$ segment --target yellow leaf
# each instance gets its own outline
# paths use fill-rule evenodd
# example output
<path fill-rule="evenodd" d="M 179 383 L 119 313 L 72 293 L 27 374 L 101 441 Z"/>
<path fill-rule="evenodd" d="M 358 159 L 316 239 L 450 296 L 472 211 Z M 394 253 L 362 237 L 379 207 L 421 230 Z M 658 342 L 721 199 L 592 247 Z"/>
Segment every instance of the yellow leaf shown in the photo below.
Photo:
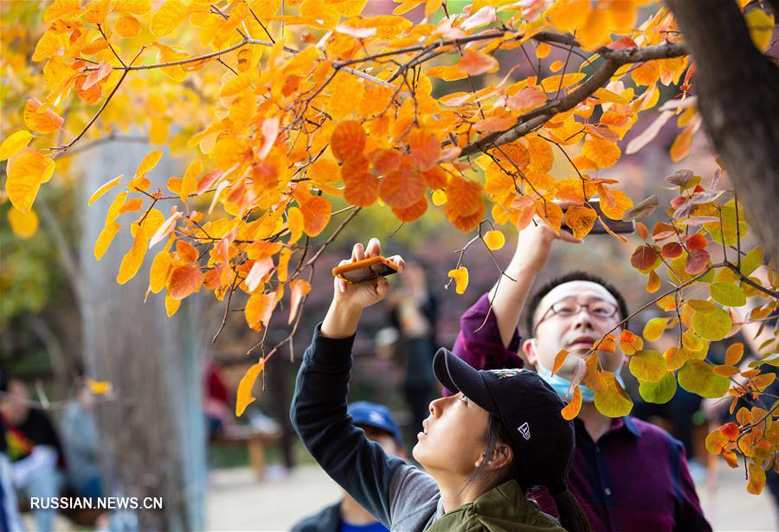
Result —
<path fill-rule="evenodd" d="M 166 251 L 160 251 L 155 257 L 152 263 L 150 271 L 150 277 L 149 288 L 154 293 L 158 293 L 161 289 L 165 287 L 168 281 L 172 263 L 172 256 Z"/>
<path fill-rule="evenodd" d="M 45 156 L 37 150 L 30 148 L 24 148 L 21 152 L 11 158 L 8 163 L 7 167 L 6 192 L 13 205 L 20 211 L 26 214 L 31 209 L 41 184 L 49 180 L 55 170 L 55 162 Z"/>
<path fill-rule="evenodd" d="M 120 229 L 120 225 L 114 221 L 110 221 L 106 223 L 95 244 L 93 252 L 97 261 L 99 262 L 109 247 L 115 236 Z"/>
<path fill-rule="evenodd" d="M 133 278 L 137 273 L 143 263 L 147 248 L 147 243 L 143 228 L 139 228 L 136 232 L 135 240 L 132 247 L 125 255 L 122 260 L 116 280 L 118 284 L 124 284 Z"/>
<path fill-rule="evenodd" d="M 551 50 L 551 46 L 546 43 L 540 43 L 536 49 L 536 54 L 537 58 L 541 59 L 546 58 L 550 54 Z"/>
<path fill-rule="evenodd" d="M 434 191 L 433 190 L 432 199 L 434 206 L 439 206 L 444 205 L 447 201 L 447 197 L 446 192 L 442 189 L 438 189 Z"/>
<path fill-rule="evenodd" d="M 172 317 L 177 311 L 181 304 L 181 300 L 174 299 L 170 294 L 166 294 L 165 303 L 166 313 L 168 317 Z"/>
<path fill-rule="evenodd" d="M 6 138 L 0 145 L 0 161 L 6 160 L 15 155 L 25 148 L 32 138 L 32 135 L 27 131 L 22 130 L 15 133 Z"/>
<path fill-rule="evenodd" d="M 167 119 L 163 117 L 152 117 L 149 129 L 149 143 L 154 146 L 166 144 L 169 137 L 169 123 Z"/>
<path fill-rule="evenodd" d="M 581 73 L 568 73 L 561 77 L 560 75 L 551 76 L 543 80 L 541 84 L 545 92 L 549 93 L 556 92 L 559 87 L 565 89 L 577 83 L 585 78 L 587 74 Z M 561 83 L 561 78 L 562 80 L 562 86 Z"/>
<path fill-rule="evenodd" d="M 485 243 L 489 249 L 494 251 L 500 249 L 504 246 L 505 242 L 505 238 L 501 231 L 497 230 L 491 230 L 486 233 L 483 238 Z"/>
<path fill-rule="evenodd" d="M 647 341 L 653 342 L 660 338 L 666 327 L 669 320 L 668 318 L 652 318 L 646 324 L 643 331 L 643 336 Z"/>
<path fill-rule="evenodd" d="M 769 14 L 759 8 L 755 8 L 750 10 L 746 13 L 745 18 L 753 44 L 761 52 L 765 52 L 770 45 L 773 33 L 774 21 L 774 16 Z"/>
<path fill-rule="evenodd" d="M 766 475 L 763 468 L 751 462 L 748 467 L 749 471 L 749 480 L 747 490 L 750 494 L 759 495 L 764 489 L 766 482 Z"/>
<path fill-rule="evenodd" d="M 292 245 L 299 240 L 303 233 L 304 220 L 303 215 L 300 209 L 296 207 L 290 207 L 287 213 L 287 224 L 291 234 L 288 244 Z"/>
<path fill-rule="evenodd" d="M 97 395 L 106 395 L 110 393 L 111 389 L 111 383 L 108 381 L 98 381 L 91 378 L 87 378 L 86 381 L 87 386 L 92 394 Z"/>
<path fill-rule="evenodd" d="M 165 36 L 171 32 L 183 21 L 187 14 L 187 7 L 179 0 L 167 0 L 152 16 L 150 29 L 153 35 L 160 37 Z"/>
<path fill-rule="evenodd" d="M 180 191 L 180 195 L 182 202 L 187 203 L 190 194 L 196 191 L 197 187 L 197 178 L 204 169 L 204 165 L 200 159 L 196 159 L 190 163 L 182 179 Z"/>
<path fill-rule="evenodd" d="M 51 22 L 57 19 L 64 17 L 70 18 L 77 14 L 80 10 L 80 0 L 55 0 L 45 12 L 43 18 L 44 22 Z"/>
<path fill-rule="evenodd" d="M 661 284 L 661 279 L 654 270 L 650 272 L 646 287 L 647 293 L 654 293 L 660 288 Z"/>
<path fill-rule="evenodd" d="M 144 158 L 138 167 L 135 175 L 140 177 L 144 175 L 154 168 L 158 163 L 163 153 L 161 150 L 154 150 L 148 154 Z"/>
<path fill-rule="evenodd" d="M 603 372 L 600 376 L 600 381 L 602 385 L 601 390 L 595 391 L 594 402 L 596 409 L 605 416 L 613 418 L 628 415 L 632 408 L 633 402 L 611 372 Z"/>
<path fill-rule="evenodd" d="M 92 195 L 88 201 L 88 205 L 92 205 L 95 201 L 105 194 L 105 192 L 119 184 L 124 174 L 122 174 L 109 181 L 105 183 L 96 190 Z"/>
<path fill-rule="evenodd" d="M 464 266 L 460 266 L 459 268 L 448 271 L 448 276 L 454 280 L 456 284 L 456 293 L 462 295 L 467 288 L 469 280 L 469 274 L 467 268 Z"/>
<path fill-rule="evenodd" d="M 575 386 L 573 393 L 573 397 L 570 403 L 565 406 L 562 411 L 562 415 L 565 420 L 571 420 L 575 418 L 578 414 L 581 408 L 582 404 L 582 395 L 579 386 Z"/>
<path fill-rule="evenodd" d="M 257 379 L 260 374 L 264 369 L 265 361 L 261 359 L 261 361 L 251 366 L 240 380 L 237 391 L 235 416 L 241 417 L 248 405 L 255 401 L 255 398 L 252 394 L 252 390 Z"/>
<path fill-rule="evenodd" d="M 8 214 L 9 221 L 13 232 L 20 238 L 25 239 L 31 238 L 37 230 L 39 224 L 37 215 L 31 208 L 27 214 L 21 212 L 14 207 L 11 207 Z"/>

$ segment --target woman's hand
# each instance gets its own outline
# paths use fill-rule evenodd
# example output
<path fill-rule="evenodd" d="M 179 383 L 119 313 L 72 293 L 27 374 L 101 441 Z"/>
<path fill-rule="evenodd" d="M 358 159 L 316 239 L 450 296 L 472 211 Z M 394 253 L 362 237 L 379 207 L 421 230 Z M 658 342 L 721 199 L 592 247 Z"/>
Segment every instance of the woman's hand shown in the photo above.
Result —
<path fill-rule="evenodd" d="M 384 299 L 387 295 L 390 286 L 386 278 L 379 277 L 372 280 L 357 284 L 349 283 L 338 278 L 334 278 L 334 297 L 320 331 L 324 336 L 332 338 L 343 338 L 353 335 L 362 312 L 366 308 Z M 341 261 L 338 265 L 342 265 L 381 255 L 381 246 L 378 239 L 372 238 L 366 248 L 360 242 L 354 245 L 350 259 Z M 401 257 L 396 255 L 387 259 L 398 266 L 398 273 L 402 272 L 405 266 L 405 262 Z"/>

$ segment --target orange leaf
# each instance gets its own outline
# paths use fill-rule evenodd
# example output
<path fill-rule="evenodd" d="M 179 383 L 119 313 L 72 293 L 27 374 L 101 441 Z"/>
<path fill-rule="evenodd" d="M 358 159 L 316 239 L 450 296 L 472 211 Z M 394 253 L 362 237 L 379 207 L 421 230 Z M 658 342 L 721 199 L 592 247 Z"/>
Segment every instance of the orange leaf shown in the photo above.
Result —
<path fill-rule="evenodd" d="M 127 38 L 131 38 L 136 36 L 139 34 L 141 27 L 140 23 L 136 18 L 129 15 L 125 15 L 118 19 L 114 27 L 115 31 L 120 37 Z"/>
<path fill-rule="evenodd" d="M 361 156 L 364 152 L 366 140 L 366 135 L 360 123 L 352 120 L 347 120 L 339 123 L 334 130 L 330 142 L 330 146 L 334 156 L 341 162 Z"/>
<path fill-rule="evenodd" d="M 573 397 L 570 403 L 565 406 L 562 411 L 562 415 L 565 420 L 571 420 L 575 418 L 578 414 L 581 408 L 582 404 L 582 395 L 579 386 L 575 386 L 573 393 Z"/>
<path fill-rule="evenodd" d="M 740 342 L 733 344 L 729 346 L 726 352 L 724 361 L 724 365 L 736 365 L 741 359 L 743 355 L 744 351 L 744 344 Z"/>
<path fill-rule="evenodd" d="M 290 311 L 288 320 L 288 324 L 292 324 L 292 323 L 297 315 L 300 304 L 303 299 L 311 290 L 311 285 L 307 281 L 298 279 L 291 282 L 290 287 L 291 292 L 290 299 Z"/>
<path fill-rule="evenodd" d="M 392 208 L 392 211 L 400 221 L 407 223 L 414 221 L 423 216 L 427 209 L 427 199 L 423 197 L 420 200 L 409 206 L 404 208 Z"/>
<path fill-rule="evenodd" d="M 260 331 L 263 326 L 267 326 L 275 308 L 276 302 L 276 295 L 273 293 L 263 293 L 255 292 L 249 299 L 244 310 L 246 320 L 248 325 L 255 331 Z"/>
<path fill-rule="evenodd" d="M 556 374 L 560 369 L 565 361 L 569 353 L 566 349 L 561 349 L 555 357 L 552 370 L 552 375 Z"/>
<path fill-rule="evenodd" d="M 440 142 L 435 134 L 416 129 L 411 131 L 408 137 L 408 141 L 412 158 L 420 171 L 427 171 L 434 167 L 438 161 L 440 153 Z"/>
<path fill-rule="evenodd" d="M 477 211 L 472 214 L 465 216 L 460 216 L 456 211 L 452 211 L 449 207 L 449 202 L 447 202 L 445 209 L 445 214 L 455 228 L 464 233 L 470 232 L 478 226 L 483 219 L 486 209 L 483 203 L 480 202 L 477 208 Z"/>
<path fill-rule="evenodd" d="M 422 174 L 427 187 L 435 190 L 444 188 L 447 183 L 447 173 L 439 166 L 435 166 Z"/>
<path fill-rule="evenodd" d="M 199 291 L 201 285 L 203 280 L 203 275 L 197 266 L 184 265 L 176 267 L 170 274 L 170 279 L 168 289 L 168 293 L 174 300 L 181 300 L 195 292 Z"/>
<path fill-rule="evenodd" d="M 243 414 L 248 405 L 255 401 L 255 398 L 252 394 L 252 390 L 257 379 L 260 374 L 264 369 L 265 361 L 261 361 L 251 366 L 240 380 L 237 390 L 236 397 L 236 407 L 235 414 L 238 418 Z"/>
<path fill-rule="evenodd" d="M 452 210 L 455 214 L 462 217 L 470 215 L 479 209 L 479 206 L 483 206 L 481 195 L 482 188 L 479 184 L 473 181 L 466 180 L 458 176 L 454 176 L 450 180 L 446 188 L 447 198 L 448 196 L 447 208 Z"/>
<path fill-rule="evenodd" d="M 670 149 L 670 157 L 673 162 L 678 162 L 685 158 L 689 154 L 693 132 L 694 130 L 690 127 L 686 127 L 675 139 Z"/>
<path fill-rule="evenodd" d="M 264 257 L 255 261 L 246 277 L 245 282 L 249 293 L 254 292 L 260 285 L 266 275 L 268 275 L 274 266 L 273 260 L 269 257 Z"/>
<path fill-rule="evenodd" d="M 180 240 L 176 242 L 176 251 L 179 260 L 186 263 L 190 263 L 196 261 L 199 255 L 197 249 L 193 246 L 187 242 Z"/>
<path fill-rule="evenodd" d="M 649 293 L 654 293 L 660 288 L 661 284 L 661 279 L 654 270 L 650 272 L 646 286 L 646 291 Z"/>
<path fill-rule="evenodd" d="M 597 164 L 599 168 L 607 168 L 613 166 L 619 159 L 621 155 L 621 150 L 616 144 L 597 137 L 590 137 L 584 144 L 582 148 L 582 154 L 590 160 Z"/>
<path fill-rule="evenodd" d="M 344 191 L 344 199 L 349 203 L 361 207 L 367 207 L 374 203 L 378 197 L 380 184 L 379 179 L 370 172 L 366 170 L 359 170 L 354 174 L 347 175 L 342 172 L 349 167 L 345 166 L 341 169 L 345 186 Z"/>
<path fill-rule="evenodd" d="M 645 244 L 638 247 L 631 256 L 631 265 L 639 270 L 647 270 L 653 267 L 659 260 L 657 252 L 653 245 Z"/>
<path fill-rule="evenodd" d="M 463 72 L 467 74 L 476 76 L 497 70 L 499 65 L 497 60 L 491 56 L 477 51 L 469 47 L 465 52 L 457 64 L 457 67 Z"/>
<path fill-rule="evenodd" d="M 611 353 L 615 352 L 616 348 L 616 337 L 612 334 L 608 334 L 602 339 L 595 343 L 593 347 L 599 351 L 602 351 Z"/>
<path fill-rule="evenodd" d="M 383 177 L 379 186 L 379 193 L 383 201 L 393 208 L 405 208 L 414 204 L 424 198 L 425 188 L 425 183 L 423 177 L 419 172 L 411 170 L 401 169 L 390 173 Z"/>
<path fill-rule="evenodd" d="M 583 206 L 570 206 L 565 212 L 564 218 L 566 225 L 572 229 L 573 233 L 576 238 L 582 238 L 588 234 L 591 230 L 597 217 L 596 211 L 591 208 Z"/>
<path fill-rule="evenodd" d="M 389 149 L 378 149 L 371 152 L 369 158 L 374 170 L 379 175 L 384 175 L 395 170 L 397 170 L 401 162 L 402 157 L 400 151 Z"/>
<path fill-rule="evenodd" d="M 28 99 L 24 107 L 23 116 L 25 125 L 31 130 L 40 133 L 45 133 L 57 130 L 62 126 L 65 120 L 58 115 L 52 110 L 48 109 L 39 113 L 38 110 L 42 104 L 38 99 L 33 97 Z"/>
<path fill-rule="evenodd" d="M 300 210 L 303 216 L 303 229 L 306 234 L 310 236 L 317 236 L 324 230 L 328 223 L 332 212 L 332 208 L 329 202 L 326 198 L 319 196 L 314 196 L 301 203 Z"/>
<path fill-rule="evenodd" d="M 643 342 L 642 338 L 627 330 L 623 330 L 620 337 L 620 348 L 624 354 L 630 356 L 643 349 Z"/>

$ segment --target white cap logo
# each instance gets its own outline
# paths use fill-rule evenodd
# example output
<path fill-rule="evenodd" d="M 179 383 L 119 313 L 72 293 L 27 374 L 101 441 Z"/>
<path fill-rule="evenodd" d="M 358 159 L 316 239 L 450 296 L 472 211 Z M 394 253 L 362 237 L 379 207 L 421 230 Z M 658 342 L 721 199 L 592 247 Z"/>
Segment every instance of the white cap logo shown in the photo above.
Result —
<path fill-rule="evenodd" d="M 529 428 L 529 424 L 526 422 L 524 423 L 518 427 L 518 430 L 525 439 L 528 440 L 530 439 L 531 435 Z"/>

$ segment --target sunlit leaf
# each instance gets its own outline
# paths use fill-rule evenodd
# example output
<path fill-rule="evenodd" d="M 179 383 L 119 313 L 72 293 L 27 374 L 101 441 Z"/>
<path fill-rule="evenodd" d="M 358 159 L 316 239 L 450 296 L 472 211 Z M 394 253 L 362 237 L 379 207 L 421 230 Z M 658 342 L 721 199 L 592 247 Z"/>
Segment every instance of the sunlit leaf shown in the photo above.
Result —
<path fill-rule="evenodd" d="M 239 383 L 236 395 L 236 407 L 235 414 L 238 418 L 243 414 L 247 407 L 249 405 L 256 400 L 252 393 L 254 385 L 259 375 L 264 370 L 265 360 L 261 361 L 252 365 L 247 371 L 241 379 Z"/>

